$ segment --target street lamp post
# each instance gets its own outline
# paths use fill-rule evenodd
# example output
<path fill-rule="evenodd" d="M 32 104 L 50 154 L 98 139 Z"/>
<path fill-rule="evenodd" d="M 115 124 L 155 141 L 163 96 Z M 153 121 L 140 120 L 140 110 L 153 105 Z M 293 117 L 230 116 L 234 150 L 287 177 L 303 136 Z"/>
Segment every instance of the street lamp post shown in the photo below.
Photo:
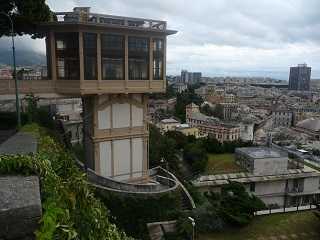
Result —
<path fill-rule="evenodd" d="M 192 226 L 192 240 L 195 240 L 195 224 L 196 226 L 195 221 L 192 217 L 188 217 L 188 218 L 191 222 Z"/>
<path fill-rule="evenodd" d="M 1 14 L 8 18 L 11 26 L 11 32 L 12 46 L 13 64 L 13 77 L 15 82 L 15 86 L 16 104 L 17 122 L 17 126 L 19 130 L 21 126 L 21 118 L 20 109 L 19 98 L 18 83 L 16 75 L 16 66 L 15 51 L 14 32 L 14 27 L 13 22 L 10 16 L 7 14 L 3 12 L 0 12 L 0 14 Z"/>

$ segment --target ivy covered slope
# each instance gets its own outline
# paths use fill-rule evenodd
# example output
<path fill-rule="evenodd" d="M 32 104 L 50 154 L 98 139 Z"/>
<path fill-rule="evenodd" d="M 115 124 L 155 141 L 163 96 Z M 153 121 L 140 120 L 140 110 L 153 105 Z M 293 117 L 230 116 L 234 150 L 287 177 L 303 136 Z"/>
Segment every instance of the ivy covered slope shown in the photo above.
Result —
<path fill-rule="evenodd" d="M 92 191 L 87 182 L 86 175 L 77 168 L 71 154 L 60 144 L 44 129 L 35 124 L 31 124 L 23 127 L 22 131 L 32 133 L 38 140 L 38 152 L 33 155 L 14 155 L 0 156 L 0 174 L 19 174 L 26 175 L 35 174 L 39 176 L 41 184 L 41 196 L 42 200 L 43 214 L 39 228 L 36 234 L 37 239 L 51 240 L 54 239 L 83 239 L 87 240 L 96 239 L 106 239 L 110 240 L 129 239 L 124 233 L 119 231 L 114 224 L 110 223 L 108 210 L 100 201 L 96 199 Z"/>

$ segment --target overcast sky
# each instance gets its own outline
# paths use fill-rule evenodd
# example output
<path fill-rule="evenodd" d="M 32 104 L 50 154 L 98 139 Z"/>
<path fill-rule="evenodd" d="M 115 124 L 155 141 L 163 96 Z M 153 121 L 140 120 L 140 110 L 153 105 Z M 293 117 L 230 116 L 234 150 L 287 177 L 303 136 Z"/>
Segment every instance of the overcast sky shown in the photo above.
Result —
<path fill-rule="evenodd" d="M 266 76 L 287 79 L 289 67 L 304 62 L 312 66 L 312 78 L 320 78 L 320 0 L 208 0 L 85 0 L 46 0 L 53 11 L 69 11 L 76 6 L 91 6 L 91 12 L 166 20 L 170 29 L 178 30 L 177 34 L 168 37 L 167 68 L 167 74 L 177 74 L 183 69 L 194 71 L 201 71 L 206 76 L 229 75 L 254 76 Z M 32 43 L 27 47 L 44 50 L 43 43 Z M 19 41 L 17 47 L 24 47 L 23 41 Z"/>

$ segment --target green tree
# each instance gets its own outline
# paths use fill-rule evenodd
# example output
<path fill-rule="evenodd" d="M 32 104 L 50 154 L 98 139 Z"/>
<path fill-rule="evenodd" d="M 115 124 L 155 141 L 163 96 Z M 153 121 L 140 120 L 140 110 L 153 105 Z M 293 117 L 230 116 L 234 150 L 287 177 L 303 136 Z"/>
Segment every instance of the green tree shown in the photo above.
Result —
<path fill-rule="evenodd" d="M 214 109 L 213 112 L 213 116 L 217 118 L 222 119 L 224 118 L 223 107 L 221 104 L 217 104 Z"/>
<path fill-rule="evenodd" d="M 247 225 L 251 221 L 254 216 L 254 212 L 265 208 L 264 203 L 257 197 L 246 192 L 245 187 L 239 183 L 233 182 L 229 184 L 222 187 L 220 194 L 214 193 L 210 193 L 206 194 L 209 201 L 214 209 L 218 209 L 218 213 L 225 222 L 231 225 L 236 226 L 242 226 Z"/>
<path fill-rule="evenodd" d="M 183 156 L 185 161 L 189 164 L 191 168 L 193 173 L 196 173 L 203 172 L 206 168 L 208 161 L 207 153 L 205 149 L 198 143 L 190 143 L 192 144 L 188 144 L 185 148 Z"/>
<path fill-rule="evenodd" d="M 186 105 L 187 105 L 193 102 L 194 103 L 198 105 L 200 105 L 203 103 L 203 99 L 198 95 L 194 92 L 194 88 L 190 87 L 188 87 L 188 89 L 182 92 L 177 94 L 177 103 L 176 103 L 174 115 L 178 118 L 183 122 L 185 122 L 185 111 Z"/>
<path fill-rule="evenodd" d="M 178 131 L 169 131 L 164 134 L 164 135 L 169 138 L 174 139 L 176 143 L 176 147 L 179 149 L 184 149 L 184 148 L 188 143 L 188 137 L 182 133 Z"/>
<path fill-rule="evenodd" d="M 0 2 L 0 11 L 6 13 L 11 17 L 13 21 L 15 34 L 21 35 L 25 34 L 29 34 L 33 37 L 39 37 L 39 35 L 36 28 L 36 24 L 49 21 L 52 15 L 50 9 L 44 0 L 4 0 Z M 9 36 L 11 29 L 9 20 L 5 16 L 1 15 L 0 18 L 0 37 L 4 35 Z"/>
<path fill-rule="evenodd" d="M 153 167 L 161 165 L 161 159 L 164 159 L 166 163 L 169 167 L 170 169 L 175 171 L 179 169 L 179 161 L 178 156 L 180 152 L 174 139 L 160 133 L 159 129 L 157 129 L 154 125 L 150 125 L 149 146 L 149 156 L 150 166 Z"/>
<path fill-rule="evenodd" d="M 220 143 L 216 138 L 212 136 L 208 136 L 207 138 L 203 139 L 203 145 L 207 152 L 212 153 L 224 153 L 224 148 L 223 144 Z"/>
<path fill-rule="evenodd" d="M 210 104 L 206 104 L 202 107 L 201 108 L 201 112 L 206 115 L 209 116 L 214 116 L 215 113 L 213 108 L 208 105 Z"/>

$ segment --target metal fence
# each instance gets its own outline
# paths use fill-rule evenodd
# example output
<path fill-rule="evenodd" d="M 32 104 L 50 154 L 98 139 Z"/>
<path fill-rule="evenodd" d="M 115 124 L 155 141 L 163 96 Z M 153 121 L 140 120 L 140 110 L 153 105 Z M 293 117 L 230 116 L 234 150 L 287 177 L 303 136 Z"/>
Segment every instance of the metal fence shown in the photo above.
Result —
<path fill-rule="evenodd" d="M 294 212 L 310 210 L 315 209 L 318 207 L 315 205 L 311 204 L 309 205 L 300 206 L 292 207 L 286 207 L 274 209 L 270 209 L 258 211 L 254 213 L 255 216 L 266 215 L 274 214 L 279 213 L 283 213 Z"/>

